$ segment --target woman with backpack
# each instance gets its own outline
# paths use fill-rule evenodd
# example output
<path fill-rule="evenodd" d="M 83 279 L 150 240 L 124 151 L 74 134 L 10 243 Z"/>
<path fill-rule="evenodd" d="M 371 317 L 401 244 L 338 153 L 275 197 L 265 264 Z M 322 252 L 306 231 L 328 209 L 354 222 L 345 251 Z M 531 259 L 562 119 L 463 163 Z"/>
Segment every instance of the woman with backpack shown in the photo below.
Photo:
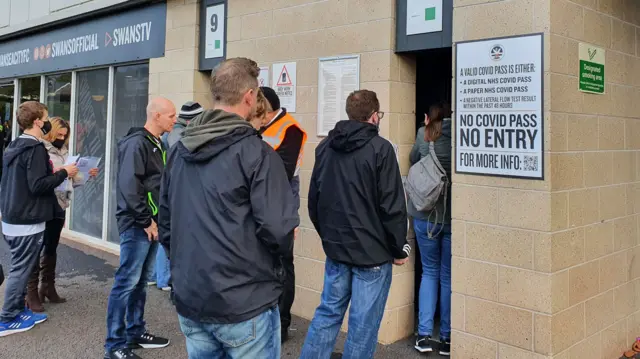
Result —
<path fill-rule="evenodd" d="M 428 113 L 425 117 L 425 126 L 419 129 L 415 143 L 410 154 L 410 161 L 413 166 L 430 154 L 430 143 L 433 142 L 433 150 L 440 168 L 446 173 L 446 185 L 442 193 L 437 199 L 432 209 L 419 211 L 409 196 L 407 208 L 409 215 L 413 218 L 414 230 L 416 234 L 416 241 L 419 248 L 422 266 L 422 275 L 419 293 L 419 319 L 418 334 L 415 345 L 415 349 L 422 353 L 439 350 L 440 355 L 450 355 L 451 311 L 451 191 L 450 185 L 451 171 L 451 114 L 450 105 L 443 103 L 430 106 Z M 435 349 L 432 339 L 438 292 L 440 292 L 440 341 L 439 348 Z"/>

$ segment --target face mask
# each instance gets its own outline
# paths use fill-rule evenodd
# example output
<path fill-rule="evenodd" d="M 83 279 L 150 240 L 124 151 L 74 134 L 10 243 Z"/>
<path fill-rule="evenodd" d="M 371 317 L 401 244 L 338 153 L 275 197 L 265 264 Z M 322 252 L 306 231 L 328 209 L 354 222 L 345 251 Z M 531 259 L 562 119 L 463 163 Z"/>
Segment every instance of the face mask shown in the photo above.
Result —
<path fill-rule="evenodd" d="M 43 134 L 43 135 L 47 135 L 51 130 L 51 123 L 48 121 L 44 121 L 43 128 L 42 126 L 41 130 Z"/>
<path fill-rule="evenodd" d="M 58 149 L 60 149 L 64 146 L 65 142 L 66 141 L 61 139 L 57 139 L 52 142 L 52 145 Z"/>

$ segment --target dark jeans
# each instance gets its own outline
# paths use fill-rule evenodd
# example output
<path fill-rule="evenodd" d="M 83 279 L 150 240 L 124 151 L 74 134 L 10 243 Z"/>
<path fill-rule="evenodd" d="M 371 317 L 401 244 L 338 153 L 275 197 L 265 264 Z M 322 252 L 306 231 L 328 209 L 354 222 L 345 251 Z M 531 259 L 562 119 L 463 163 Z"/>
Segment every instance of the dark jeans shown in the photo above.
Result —
<path fill-rule="evenodd" d="M 120 234 L 120 265 L 115 274 L 115 280 L 108 300 L 107 317 L 107 336 L 105 346 L 105 351 L 109 352 L 126 347 L 127 342 L 131 342 L 136 338 L 145 333 L 144 309 L 146 301 L 146 292 L 147 280 L 155 259 L 158 243 L 149 241 L 146 233 L 142 228 L 133 227 Z"/>
<path fill-rule="evenodd" d="M 278 313 L 278 308 L 274 306 L 256 317 L 240 323 L 226 324 L 215 324 L 198 322 L 179 316 L 180 327 L 186 338 L 186 344 L 189 359 L 279 359 L 281 350 L 280 333 L 280 317 Z"/>
<path fill-rule="evenodd" d="M 11 254 L 11 265 L 5 288 L 5 299 L 0 318 L 0 322 L 8 322 L 14 320 L 25 308 L 25 298 L 27 282 L 38 262 L 39 257 L 43 242 L 44 232 L 33 235 L 12 237 L 13 236 L 4 236 L 5 241 L 8 243 Z"/>
<path fill-rule="evenodd" d="M 392 279 L 392 264 L 388 263 L 377 267 L 369 268 L 363 268 L 351 266 L 335 262 L 328 258 L 326 259 L 324 285 L 320 304 L 310 325 L 302 351 L 300 359 L 329 359 L 334 348 L 337 336 L 340 330 L 349 302 L 351 302 L 348 326 L 348 332 L 343 354 L 343 359 L 369 359 L 373 358 L 377 344 L 378 334 Z"/>
<path fill-rule="evenodd" d="M 294 263 L 293 244 L 291 249 L 287 255 L 281 258 L 285 276 L 284 280 L 283 291 L 280 297 L 279 305 L 281 328 L 284 331 L 290 327 L 291 321 L 291 310 L 295 297 L 295 272 Z"/>
<path fill-rule="evenodd" d="M 55 218 L 47 222 L 46 223 L 46 228 L 44 233 L 43 248 L 42 253 L 48 256 L 55 256 L 60 239 L 62 230 L 64 226 L 65 222 L 65 218 L 63 217 L 61 218 Z"/>

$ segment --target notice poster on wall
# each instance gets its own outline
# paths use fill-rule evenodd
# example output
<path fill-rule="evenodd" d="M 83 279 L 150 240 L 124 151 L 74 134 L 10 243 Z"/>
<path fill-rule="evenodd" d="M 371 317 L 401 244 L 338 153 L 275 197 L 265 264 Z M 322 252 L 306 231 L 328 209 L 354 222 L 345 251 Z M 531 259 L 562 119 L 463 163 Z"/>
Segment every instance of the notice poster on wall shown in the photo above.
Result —
<path fill-rule="evenodd" d="M 279 96 L 281 107 L 286 109 L 290 113 L 296 113 L 296 89 L 297 79 L 296 62 L 291 62 L 289 63 L 281 63 L 273 64 L 272 71 L 272 87 Z"/>
<path fill-rule="evenodd" d="M 259 86 L 264 87 L 262 86 L 270 87 L 269 71 L 269 67 L 260 67 L 260 71 L 258 79 L 259 81 Z"/>
<path fill-rule="evenodd" d="M 543 34 L 533 34 L 507 38 L 487 39 L 456 44 L 456 105 L 455 109 L 456 127 L 456 152 L 455 167 L 457 173 L 463 173 L 544 180 L 543 137 L 544 122 L 543 115 Z"/>
<path fill-rule="evenodd" d="M 318 116 L 317 125 L 317 132 L 318 136 L 327 136 L 330 131 L 335 127 L 336 123 L 342 120 L 348 120 L 346 112 L 346 100 L 350 93 L 359 89 L 360 61 L 359 55 L 351 56 L 324 58 L 319 60 Z"/>

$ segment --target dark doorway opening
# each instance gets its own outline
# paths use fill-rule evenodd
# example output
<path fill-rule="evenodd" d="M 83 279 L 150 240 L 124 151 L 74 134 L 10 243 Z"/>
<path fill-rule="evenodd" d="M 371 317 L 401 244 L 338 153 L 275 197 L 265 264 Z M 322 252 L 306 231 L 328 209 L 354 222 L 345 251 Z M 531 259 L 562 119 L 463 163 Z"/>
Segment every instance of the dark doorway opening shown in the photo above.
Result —
<path fill-rule="evenodd" d="M 416 52 L 416 108 L 415 112 L 416 116 L 416 131 L 424 125 L 425 114 L 427 113 L 430 106 L 439 102 L 446 102 L 451 105 L 452 97 L 452 48 L 441 48 Z M 420 251 L 417 241 L 414 248 L 416 257 L 415 266 L 415 296 L 414 300 L 415 306 L 415 329 L 416 335 L 418 328 L 419 300 L 419 295 L 422 272 L 422 267 Z M 434 329 L 432 337 L 437 340 L 439 337 L 439 329 L 440 325 L 439 314 L 439 299 L 438 301 L 434 322 Z"/>

